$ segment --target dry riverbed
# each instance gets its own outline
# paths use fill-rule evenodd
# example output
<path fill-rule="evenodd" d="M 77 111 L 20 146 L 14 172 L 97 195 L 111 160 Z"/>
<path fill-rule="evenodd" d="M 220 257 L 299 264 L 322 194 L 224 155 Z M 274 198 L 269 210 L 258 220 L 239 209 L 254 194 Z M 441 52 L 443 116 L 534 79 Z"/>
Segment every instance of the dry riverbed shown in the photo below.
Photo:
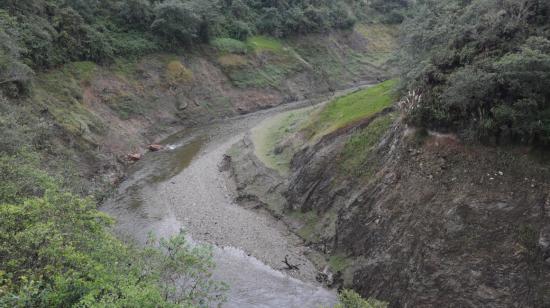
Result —
<path fill-rule="evenodd" d="M 116 229 L 118 233 L 143 243 L 150 231 L 160 237 L 166 237 L 176 233 L 183 228 L 193 240 L 214 245 L 215 259 L 218 265 L 214 277 L 230 284 L 228 307 L 312 307 L 335 304 L 336 293 L 324 289 L 315 279 L 319 271 L 306 256 L 308 249 L 300 238 L 293 234 L 284 223 L 266 212 L 251 210 L 234 202 L 235 197 L 232 183 L 220 168 L 225 153 L 254 127 L 266 119 L 287 110 L 310 106 L 313 102 L 305 101 L 231 119 L 206 127 L 182 132 L 167 139 L 164 143 L 168 149 L 164 151 L 150 154 L 131 168 L 128 178 L 122 183 L 115 195 L 102 206 L 103 210 L 117 219 Z M 299 268 L 291 270 L 283 263 L 285 259 Z"/>

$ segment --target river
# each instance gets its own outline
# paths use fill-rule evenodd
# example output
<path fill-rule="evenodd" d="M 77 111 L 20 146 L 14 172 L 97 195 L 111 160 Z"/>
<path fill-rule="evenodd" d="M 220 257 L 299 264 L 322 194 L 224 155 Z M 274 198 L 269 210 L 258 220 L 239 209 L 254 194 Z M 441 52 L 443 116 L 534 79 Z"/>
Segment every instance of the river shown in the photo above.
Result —
<path fill-rule="evenodd" d="M 221 121 L 206 126 L 177 133 L 163 141 L 167 150 L 149 154 L 128 169 L 128 176 L 117 189 L 116 193 L 102 205 L 101 209 L 116 219 L 116 233 L 144 244 L 149 232 L 153 232 L 158 237 L 168 237 L 177 233 L 182 227 L 194 241 L 212 244 L 214 248 L 214 259 L 217 265 L 214 271 L 214 279 L 226 282 L 230 287 L 227 301 L 223 307 L 330 307 L 336 303 L 336 292 L 324 288 L 314 280 L 317 270 L 305 256 L 308 248 L 279 221 L 268 215 L 241 207 L 235 203 L 225 177 L 220 172 L 218 166 L 227 150 L 251 129 L 266 119 L 281 112 L 311 105 L 307 100 Z M 301 270 L 288 272 L 282 262 L 287 257 Z M 346 93 L 358 88 L 353 88 L 341 93 Z"/>

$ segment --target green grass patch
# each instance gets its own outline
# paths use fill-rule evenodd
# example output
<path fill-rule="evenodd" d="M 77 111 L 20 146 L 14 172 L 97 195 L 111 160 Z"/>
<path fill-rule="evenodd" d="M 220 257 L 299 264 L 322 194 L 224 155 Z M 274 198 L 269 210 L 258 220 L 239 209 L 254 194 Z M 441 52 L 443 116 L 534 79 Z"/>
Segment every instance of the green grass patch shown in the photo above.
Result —
<path fill-rule="evenodd" d="M 266 51 L 276 53 L 283 53 L 283 45 L 281 41 L 277 39 L 271 37 L 263 36 L 252 36 L 247 41 L 247 45 L 253 50 L 258 53 L 264 52 Z"/>
<path fill-rule="evenodd" d="M 247 43 L 237 40 L 230 38 L 216 38 L 211 41 L 211 45 L 215 48 L 220 52 L 227 53 L 241 54 L 245 54 L 249 51 L 249 46 Z"/>
<path fill-rule="evenodd" d="M 73 62 L 64 66 L 65 71 L 74 75 L 74 77 L 82 81 L 89 81 L 93 78 L 94 74 L 97 70 L 97 66 L 95 63 L 88 61 L 81 62 Z"/>
<path fill-rule="evenodd" d="M 254 143 L 256 156 L 268 167 L 277 171 L 281 174 L 287 174 L 290 167 L 290 162 L 294 153 L 295 148 L 291 140 L 286 140 L 299 129 L 311 111 L 310 107 L 298 110 L 286 112 L 275 116 L 263 122 L 252 130 L 252 139 Z"/>
<path fill-rule="evenodd" d="M 345 126 L 359 120 L 366 118 L 375 114 L 390 106 L 394 100 L 392 93 L 393 89 L 398 80 L 389 80 L 375 86 L 355 92 L 337 99 L 324 106 L 319 113 L 315 114 L 312 119 L 302 130 L 309 139 L 315 140 L 337 129 Z"/>
<path fill-rule="evenodd" d="M 367 176 L 372 174 L 375 166 L 367 164 L 372 153 L 384 135 L 388 130 L 396 118 L 396 114 L 392 113 L 375 119 L 369 126 L 351 136 L 345 145 L 340 162 L 341 167 L 345 174 L 350 174 L 356 176 Z"/>

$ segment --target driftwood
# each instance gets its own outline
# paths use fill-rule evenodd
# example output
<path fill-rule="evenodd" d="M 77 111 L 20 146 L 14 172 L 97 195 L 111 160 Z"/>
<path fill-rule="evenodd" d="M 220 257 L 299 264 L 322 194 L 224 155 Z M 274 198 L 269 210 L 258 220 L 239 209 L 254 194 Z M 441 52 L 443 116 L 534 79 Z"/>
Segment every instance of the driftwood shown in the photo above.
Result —
<path fill-rule="evenodd" d="M 285 269 L 290 270 L 299 270 L 299 267 L 296 265 L 291 264 L 288 259 L 288 255 L 286 255 L 284 260 L 283 263 L 288 267 Z"/>

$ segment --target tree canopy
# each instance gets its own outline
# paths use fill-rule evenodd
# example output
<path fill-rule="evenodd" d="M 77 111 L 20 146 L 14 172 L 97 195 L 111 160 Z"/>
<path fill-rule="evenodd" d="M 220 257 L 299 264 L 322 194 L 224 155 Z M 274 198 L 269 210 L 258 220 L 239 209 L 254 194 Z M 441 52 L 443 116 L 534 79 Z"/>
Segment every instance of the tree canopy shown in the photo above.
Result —
<path fill-rule="evenodd" d="M 6 0 L 0 2 L 0 88 L 10 88 L 5 91 L 8 95 L 17 95 L 26 88 L 34 70 L 52 68 L 71 61 L 81 61 L 108 62 L 118 56 L 139 56 L 159 50 L 169 50 L 200 43 L 208 43 L 213 36 L 243 40 L 255 33 L 282 36 L 339 29 L 352 27 L 356 19 L 355 13 L 364 3 L 359 0 L 340 1 L 334 0 L 280 0 L 276 1 L 254 0 L 96 0 L 92 1 L 76 0 Z"/>
<path fill-rule="evenodd" d="M 425 127 L 458 132 L 466 138 L 501 143 L 513 143 L 550 145 L 550 46 L 550 2 L 543 0 L 453 0 L 449 1 L 419 0 L 403 25 L 401 45 L 401 75 L 404 88 L 422 93 L 422 102 L 411 117 L 410 121 Z"/>
<path fill-rule="evenodd" d="M 39 169 L 37 157 L 25 151 L 12 155 L 0 155 L 0 307 L 69 307 L 73 306 L 96 307 L 207 307 L 224 301 L 225 285 L 211 280 L 211 271 L 214 266 L 210 247 L 204 246 L 188 246 L 183 233 L 169 239 L 156 240 L 152 236 L 147 247 L 141 248 L 126 245 L 112 235 L 109 229 L 113 222 L 111 218 L 96 209 L 96 204 L 89 198 L 82 198 L 64 191 L 59 181 Z"/>

